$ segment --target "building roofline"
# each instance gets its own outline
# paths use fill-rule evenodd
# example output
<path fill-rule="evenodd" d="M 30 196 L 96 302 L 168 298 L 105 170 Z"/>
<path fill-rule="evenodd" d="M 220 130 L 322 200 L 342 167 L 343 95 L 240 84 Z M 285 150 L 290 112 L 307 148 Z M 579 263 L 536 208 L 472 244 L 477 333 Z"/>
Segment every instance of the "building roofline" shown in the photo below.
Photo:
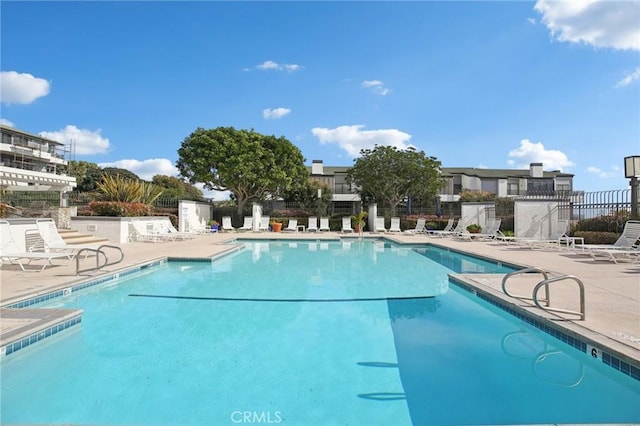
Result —
<path fill-rule="evenodd" d="M 0 124 L 0 129 L 7 132 L 16 134 L 28 137 L 37 140 L 61 146 L 63 146 L 66 144 L 51 139 L 45 138 L 41 136 L 11 127 L 6 125 Z"/>

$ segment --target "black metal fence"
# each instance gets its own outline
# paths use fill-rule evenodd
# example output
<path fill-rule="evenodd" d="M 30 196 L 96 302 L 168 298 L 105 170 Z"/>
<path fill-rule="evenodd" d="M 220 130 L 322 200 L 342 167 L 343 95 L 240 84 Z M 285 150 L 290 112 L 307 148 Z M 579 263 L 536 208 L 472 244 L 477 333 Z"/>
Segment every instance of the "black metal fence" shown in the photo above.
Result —
<path fill-rule="evenodd" d="M 576 229 L 584 231 L 621 232 L 626 221 L 631 218 L 631 189 L 589 192 L 572 192 L 568 191 L 550 192 L 531 192 L 515 199 L 546 199 L 557 200 L 564 216 L 568 216 Z M 267 201 L 261 203 L 264 215 L 285 216 L 324 215 L 332 217 L 351 215 L 358 212 L 359 203 L 349 202 L 334 202 L 329 204 L 322 213 L 306 208 L 298 203 L 281 201 Z M 435 203 L 407 205 L 398 206 L 394 211 L 388 211 L 383 208 L 379 208 L 380 215 L 401 217 L 422 216 L 447 218 L 461 216 L 461 202 L 444 202 L 439 205 Z M 13 207 L 17 211 L 37 205 L 47 205 L 51 207 L 60 206 L 60 192 L 15 191 L 1 194 L 0 201 Z M 503 219 L 503 230 L 513 230 L 514 198 L 497 198 L 495 202 L 495 217 Z M 242 216 L 251 214 L 251 203 L 239 214 L 235 206 L 217 207 L 213 202 L 214 218 L 231 215 L 235 222 L 242 222 Z M 68 206 L 87 207 L 95 198 L 94 194 L 70 192 L 66 194 Z M 176 216 L 180 199 L 176 197 L 159 197 L 154 203 L 154 207 L 168 211 L 175 209 Z"/>

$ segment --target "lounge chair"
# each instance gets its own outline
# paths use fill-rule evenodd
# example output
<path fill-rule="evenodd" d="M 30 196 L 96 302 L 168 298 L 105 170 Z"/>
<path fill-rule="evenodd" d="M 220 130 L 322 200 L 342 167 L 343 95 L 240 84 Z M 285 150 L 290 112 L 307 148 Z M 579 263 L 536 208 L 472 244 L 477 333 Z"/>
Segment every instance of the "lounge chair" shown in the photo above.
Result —
<path fill-rule="evenodd" d="M 289 219 L 287 227 L 282 229 L 282 232 L 297 232 L 297 219 Z"/>
<path fill-rule="evenodd" d="M 322 217 L 321 216 L 320 221 L 319 231 L 330 231 L 329 218 L 327 217 Z M 350 221 L 349 223 L 349 228 L 350 226 Z"/>
<path fill-rule="evenodd" d="M 559 249 L 563 243 L 568 243 L 570 238 L 567 234 L 569 226 L 569 220 L 561 220 L 558 221 L 556 230 L 546 239 L 540 238 L 516 238 L 515 241 L 519 246 L 533 249 L 538 248 L 542 248 L 555 247 Z"/>
<path fill-rule="evenodd" d="M 176 229 L 171 222 L 169 218 L 165 218 L 167 219 L 156 220 L 152 222 L 154 232 L 155 232 L 159 235 L 167 235 L 175 240 L 181 240 L 192 239 L 196 237 L 193 233 L 185 232 L 181 232 Z"/>
<path fill-rule="evenodd" d="M 617 264 L 621 260 L 631 261 L 635 263 L 640 261 L 640 247 L 636 246 L 629 249 L 614 248 L 592 249 L 589 252 L 591 256 L 594 261 L 600 260 L 600 256 L 604 258 L 603 260 L 608 260 Z"/>
<path fill-rule="evenodd" d="M 269 231 L 270 219 L 270 217 L 268 216 L 262 216 L 261 219 L 260 223 L 258 227 L 258 231 Z"/>
<path fill-rule="evenodd" d="M 79 251 L 86 248 L 95 250 L 99 247 L 100 243 L 92 244 L 67 244 L 58 232 L 55 222 L 51 219 L 37 219 L 36 222 L 37 230 L 44 244 L 45 251 L 58 252 L 64 252 L 72 258 Z"/>
<path fill-rule="evenodd" d="M 142 221 L 133 219 L 130 223 L 130 225 L 133 229 L 129 232 L 129 240 L 135 242 L 168 242 L 176 240 L 176 236 L 165 233 L 161 233 L 156 229 L 152 223 L 146 223 Z"/>
<path fill-rule="evenodd" d="M 318 230 L 318 221 L 317 217 L 309 217 L 308 219 L 307 232 L 317 232 Z"/>
<path fill-rule="evenodd" d="M 47 252 L 23 251 L 18 247 L 11 233 L 10 225 L 8 221 L 2 220 L 0 223 L 0 264 L 6 262 L 19 265 L 22 271 L 28 272 L 33 271 L 37 272 L 44 270 L 49 265 L 53 265 L 52 260 L 62 258 L 71 259 L 68 253 Z M 42 266 L 37 269 L 27 269 L 24 262 L 28 265 L 37 260 L 45 260 Z"/>
<path fill-rule="evenodd" d="M 243 225 L 239 228 L 238 227 L 238 231 L 251 231 L 253 228 L 253 220 L 252 216 L 245 216 Z"/>
<path fill-rule="evenodd" d="M 374 221 L 374 232 L 385 232 L 389 231 L 385 228 L 384 220 L 385 222 L 384 217 L 376 217 Z"/>
<path fill-rule="evenodd" d="M 478 233 L 472 233 L 465 231 L 455 236 L 459 238 L 471 240 L 492 240 L 496 238 L 499 234 L 499 230 L 501 223 L 501 219 L 500 218 L 496 219 L 488 220 L 488 221 L 483 229 Z"/>
<path fill-rule="evenodd" d="M 449 218 L 447 223 L 445 227 L 441 230 L 425 230 L 426 233 L 432 235 L 439 236 L 443 236 L 444 234 L 448 234 L 454 229 L 455 219 L 453 218 Z M 426 226 L 426 221 L 425 224 Z"/>
<path fill-rule="evenodd" d="M 351 225 L 351 218 L 349 217 L 343 217 L 342 220 L 342 232 L 345 233 L 352 233 L 355 231 L 354 230 Z"/>
<path fill-rule="evenodd" d="M 402 232 L 400 226 L 400 218 L 398 217 L 392 217 L 391 220 L 390 229 L 389 227 L 389 232 Z"/>
<path fill-rule="evenodd" d="M 223 216 L 222 219 L 222 231 L 225 232 L 232 231 L 236 231 L 232 224 L 232 221 L 230 216 Z"/>
<path fill-rule="evenodd" d="M 424 218 L 418 218 L 414 229 L 405 230 L 404 233 L 410 234 L 414 234 L 424 233 L 425 231 L 426 219 Z"/>
<path fill-rule="evenodd" d="M 440 237 L 455 236 L 466 232 L 466 224 L 461 218 L 456 224 L 454 228 L 452 221 L 450 229 L 446 227 L 442 230 L 434 230 L 429 232 L 430 235 L 438 236 Z"/>
<path fill-rule="evenodd" d="M 640 221 L 632 220 L 628 220 L 625 224 L 622 234 L 619 237 L 614 244 L 607 245 L 591 244 L 580 246 L 585 251 L 591 251 L 596 250 L 600 251 L 605 250 L 630 250 L 634 249 L 639 245 L 640 239 Z"/>

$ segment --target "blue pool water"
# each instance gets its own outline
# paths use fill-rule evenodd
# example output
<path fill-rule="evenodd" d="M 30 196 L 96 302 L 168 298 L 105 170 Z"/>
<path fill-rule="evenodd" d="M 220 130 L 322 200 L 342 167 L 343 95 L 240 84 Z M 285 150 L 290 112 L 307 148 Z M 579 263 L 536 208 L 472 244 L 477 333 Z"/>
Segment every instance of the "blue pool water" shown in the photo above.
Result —
<path fill-rule="evenodd" d="M 419 425 L 523 423 L 640 423 L 640 382 L 618 372 L 449 283 L 447 275 L 452 272 L 510 272 L 508 268 L 444 250 L 397 246 L 381 242 L 246 242 L 244 250 L 214 262 L 169 262 L 111 283 L 95 286 L 41 305 L 84 309 L 83 324 L 4 358 L 1 367 L 1 423 L 50 423 L 180 425 L 185 424 L 220 425 L 250 423 L 304 425 Z"/>

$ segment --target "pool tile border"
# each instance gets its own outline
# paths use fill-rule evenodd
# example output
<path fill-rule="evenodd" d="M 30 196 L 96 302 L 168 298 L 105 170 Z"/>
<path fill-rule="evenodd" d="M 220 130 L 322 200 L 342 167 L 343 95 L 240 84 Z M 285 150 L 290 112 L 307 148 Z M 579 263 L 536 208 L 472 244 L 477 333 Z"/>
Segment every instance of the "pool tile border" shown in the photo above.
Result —
<path fill-rule="evenodd" d="M 0 357 L 4 357 L 16 352 L 42 340 L 53 336 L 69 328 L 81 323 L 82 319 L 80 313 L 77 316 L 67 319 L 21 338 L 2 347 L 0 353 Z"/>
<path fill-rule="evenodd" d="M 548 322 L 540 320 L 533 315 L 515 309 L 495 296 L 485 292 L 457 277 L 449 275 L 449 280 L 462 289 L 469 292 L 492 305 L 497 307 L 515 317 L 540 330 L 577 349 L 586 354 L 592 349 L 596 348 L 600 348 L 600 356 L 602 363 L 636 380 L 640 381 L 640 365 L 634 365 L 607 351 L 607 348 L 598 343 L 585 341 L 564 331 L 559 327 L 551 326 Z"/>

